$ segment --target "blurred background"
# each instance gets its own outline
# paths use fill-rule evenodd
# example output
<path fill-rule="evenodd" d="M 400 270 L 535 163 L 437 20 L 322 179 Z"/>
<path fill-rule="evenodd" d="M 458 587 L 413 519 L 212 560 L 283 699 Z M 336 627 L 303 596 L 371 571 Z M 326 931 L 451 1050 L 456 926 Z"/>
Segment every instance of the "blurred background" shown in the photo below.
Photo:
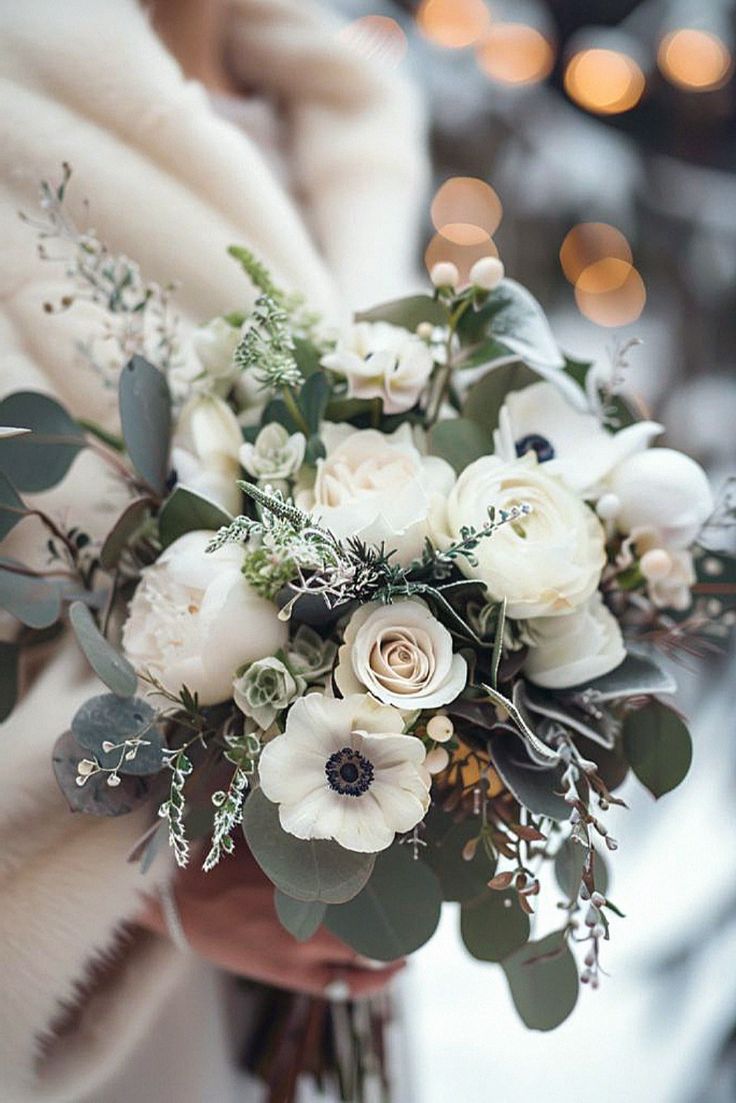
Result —
<path fill-rule="evenodd" d="M 607 359 L 630 342 L 628 378 L 652 416 L 668 425 L 667 443 L 691 453 L 707 467 L 718 489 L 736 469 L 736 3 L 732 0 L 385 0 L 332 0 L 350 22 L 343 34 L 379 66 L 402 66 L 421 83 L 429 106 L 434 179 L 426 210 L 423 262 L 452 259 L 465 271 L 476 258 L 496 248 L 508 271 L 541 299 L 563 350 L 581 359 Z M 470 960 L 460 944 L 455 906 L 447 904 L 440 932 L 418 955 L 403 990 L 414 1086 L 407 1098 L 427 1103 L 536 1100 L 671 1103 L 732 1103 L 736 1090 L 736 664 L 725 655 L 677 672 L 682 688 L 679 705 L 692 717 L 696 759 L 687 785 L 655 804 L 631 779 L 620 790 L 630 809 L 613 814 L 611 828 L 621 843 L 612 866 L 611 898 L 630 917 L 617 923 L 604 963 L 610 974 L 598 992 L 584 991 L 573 1017 L 551 1035 L 532 1034 L 518 1023 L 500 969 Z M 537 919 L 541 934 L 555 926 L 554 902 Z"/>

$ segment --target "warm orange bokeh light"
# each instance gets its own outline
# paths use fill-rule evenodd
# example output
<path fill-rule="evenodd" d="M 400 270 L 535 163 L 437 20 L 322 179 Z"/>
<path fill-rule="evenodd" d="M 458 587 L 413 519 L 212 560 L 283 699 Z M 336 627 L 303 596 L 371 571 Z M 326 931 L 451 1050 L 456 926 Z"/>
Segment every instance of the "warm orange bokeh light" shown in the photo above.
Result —
<path fill-rule="evenodd" d="M 435 194 L 431 207 L 431 218 L 435 229 L 451 242 L 464 246 L 479 245 L 491 238 L 500 223 L 503 212 L 502 204 L 495 190 L 488 183 L 473 177 L 452 177 L 443 183 Z"/>
<path fill-rule="evenodd" d="M 546 78 L 552 70 L 554 63 L 554 51 L 552 45 L 536 28 L 520 23 L 498 23 L 492 25 L 477 50 L 478 64 L 488 77 L 496 81 L 516 85 L 535 83 Z"/>
<path fill-rule="evenodd" d="M 338 32 L 339 37 L 354 50 L 363 56 L 368 57 L 391 67 L 398 65 L 403 59 L 407 51 L 408 45 L 405 32 L 393 18 L 377 15 L 369 15 L 353 21 Z"/>
<path fill-rule="evenodd" d="M 616 260 L 631 265 L 633 258 L 631 249 L 627 240 L 621 232 L 609 224 L 597 222 L 579 224 L 572 228 L 566 236 L 560 249 L 560 261 L 564 274 L 570 283 L 576 284 L 585 270 L 599 262 L 610 259 Z"/>
<path fill-rule="evenodd" d="M 723 86 L 732 74 L 733 62 L 730 52 L 724 42 L 716 36 L 703 30 L 684 28 L 672 32 L 665 36 L 659 46 L 657 58 L 660 71 L 671 83 L 681 88 L 698 92 L 714 90 Z"/>
<path fill-rule="evenodd" d="M 564 81 L 565 89 L 570 98 L 586 110 L 600 114 L 615 114 L 630 110 L 638 103 L 645 89 L 645 79 L 642 70 L 633 58 L 626 54 L 615 50 L 598 48 L 580 50 L 572 57 L 567 66 Z"/>
<path fill-rule="evenodd" d="M 429 273 L 438 262 L 453 262 L 459 270 L 461 284 L 466 284 L 469 280 L 470 269 L 477 259 L 487 256 L 498 256 L 498 251 L 492 239 L 485 237 L 482 242 L 465 244 L 450 240 L 442 234 L 436 233 L 430 242 L 425 253 L 425 263 Z"/>
<path fill-rule="evenodd" d="M 422 0 L 416 16 L 417 26 L 425 36 L 436 44 L 448 48 L 456 49 L 466 47 L 477 41 L 484 35 L 490 24 L 490 14 L 484 0 Z"/>
<path fill-rule="evenodd" d="M 646 302 L 646 289 L 641 275 L 631 264 L 623 260 L 609 257 L 592 264 L 581 273 L 575 287 L 575 296 L 578 307 L 582 314 L 595 323 L 605 327 L 621 327 L 635 322 L 641 314 Z"/>

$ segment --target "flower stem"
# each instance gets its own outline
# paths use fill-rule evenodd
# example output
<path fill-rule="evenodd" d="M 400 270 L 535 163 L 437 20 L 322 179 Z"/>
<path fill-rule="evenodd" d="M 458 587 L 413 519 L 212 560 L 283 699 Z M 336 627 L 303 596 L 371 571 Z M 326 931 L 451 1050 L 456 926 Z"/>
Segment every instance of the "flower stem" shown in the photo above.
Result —
<path fill-rule="evenodd" d="M 289 413 L 294 421 L 305 437 L 309 438 L 310 434 L 309 428 L 303 415 L 296 401 L 292 390 L 288 386 L 284 386 L 281 393 L 285 404 Z"/>

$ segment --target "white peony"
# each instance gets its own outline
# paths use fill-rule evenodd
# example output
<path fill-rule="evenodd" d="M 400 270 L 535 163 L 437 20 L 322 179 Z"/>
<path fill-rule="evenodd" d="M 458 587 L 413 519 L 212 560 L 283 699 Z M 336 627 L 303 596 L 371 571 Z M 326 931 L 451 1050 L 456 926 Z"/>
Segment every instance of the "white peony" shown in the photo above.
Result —
<path fill-rule="evenodd" d="M 440 546 L 461 539 L 464 527 L 481 528 L 488 520 L 488 508 L 505 509 L 525 503 L 531 507 L 530 514 L 499 528 L 493 535 L 480 541 L 474 553 L 477 566 L 461 557 L 457 563 L 465 575 L 483 580 L 493 598 L 507 598 L 507 616 L 522 619 L 565 614 L 582 605 L 597 588 L 605 561 L 604 534 L 600 522 L 580 498 L 555 477 L 548 475 L 532 453 L 507 464 L 495 456 L 479 458 L 462 472 L 447 501 L 433 515 L 434 537 Z"/>
<path fill-rule="evenodd" d="M 467 666 L 464 657 L 453 653 L 452 638 L 449 632 L 433 615 L 425 603 L 417 598 L 386 605 L 371 603 L 360 607 L 352 616 L 344 632 L 344 642 L 339 651 L 334 681 L 343 696 L 367 691 L 383 703 L 405 710 L 436 708 L 455 700 L 466 686 Z"/>
<path fill-rule="evenodd" d="M 303 463 L 306 445 L 306 437 L 301 433 L 289 434 L 286 428 L 277 422 L 273 422 L 261 429 L 254 443 L 242 443 L 239 454 L 241 464 L 250 475 L 259 480 L 272 483 L 290 478 L 297 472 Z"/>
<path fill-rule="evenodd" d="M 693 543 L 703 525 L 714 509 L 714 501 L 707 475 L 700 465 L 681 452 L 667 448 L 653 448 L 648 451 L 631 456 L 618 465 L 611 473 L 607 481 L 608 490 L 617 498 L 618 505 L 615 521 L 620 532 L 632 534 L 639 530 L 653 530 L 658 534 L 659 546 L 671 549 L 685 549 Z"/>
<path fill-rule="evenodd" d="M 288 714 L 285 732 L 266 744 L 260 756 L 259 773 L 263 794 L 279 806 L 279 819 L 284 830 L 302 839 L 333 839 L 348 850 L 373 853 L 390 847 L 396 833 L 409 831 L 422 820 L 429 806 L 430 777 L 424 766 L 425 747 L 417 737 L 403 734 L 403 718 L 397 710 L 377 703 L 367 696 L 355 695 L 340 700 L 312 694 L 295 701 Z"/>
<path fill-rule="evenodd" d="M 123 650 L 139 673 L 151 672 L 169 692 L 178 695 L 183 686 L 198 694 L 203 706 L 231 698 L 235 673 L 243 665 L 272 654 L 287 643 L 287 628 L 278 618 L 276 608 L 252 589 L 241 573 L 243 549 L 229 544 L 210 554 L 205 549 L 215 533 L 201 530 L 187 533 L 170 545 L 153 565 L 144 569 L 133 597 L 123 631 Z"/>
<path fill-rule="evenodd" d="M 432 372 L 433 358 L 426 344 L 415 334 L 401 327 L 380 321 L 375 323 L 359 322 L 353 325 L 347 336 L 339 339 L 335 351 L 324 356 L 321 364 L 347 379 L 349 397 L 369 399 L 382 398 L 384 412 L 388 414 L 402 413 L 416 404 Z"/>
<path fill-rule="evenodd" d="M 422 455 L 415 445 L 409 425 L 403 425 L 390 436 L 373 429 L 355 430 L 350 425 L 325 423 L 322 428 L 322 439 L 326 449 L 326 457 L 318 461 L 314 484 L 297 486 L 295 496 L 297 505 L 313 514 L 339 538 L 356 536 L 367 542 L 378 544 L 385 541 L 386 551 L 397 551 L 396 561 L 405 565 L 420 555 L 427 535 L 430 510 L 450 491 L 455 479 L 454 472 L 448 463 L 440 458 Z"/>
<path fill-rule="evenodd" d="M 224 400 L 213 394 L 196 394 L 188 401 L 181 412 L 173 442 L 172 461 L 179 483 L 208 498 L 234 515 L 239 512 L 241 496 L 237 483 L 240 473 L 239 451 L 243 442 L 240 426 L 233 412 Z"/>
<path fill-rule="evenodd" d="M 581 412 L 572 405 L 558 387 L 549 382 L 540 382 L 508 394 L 499 414 L 499 427 L 494 432 L 494 451 L 502 460 L 511 461 L 529 451 L 534 451 L 548 473 L 561 476 L 570 487 L 581 494 L 595 489 L 621 460 L 646 448 L 657 435 L 663 431 L 663 427 L 655 422 L 642 421 L 613 433 L 607 431 L 593 414 Z"/>
<path fill-rule="evenodd" d="M 580 609 L 568 615 L 532 619 L 524 624 L 524 637 L 530 648 L 522 670 L 529 681 L 546 688 L 561 689 L 586 683 L 607 673 L 619 666 L 626 654 L 622 635 L 617 620 L 603 602 L 600 594 L 596 593 Z"/>

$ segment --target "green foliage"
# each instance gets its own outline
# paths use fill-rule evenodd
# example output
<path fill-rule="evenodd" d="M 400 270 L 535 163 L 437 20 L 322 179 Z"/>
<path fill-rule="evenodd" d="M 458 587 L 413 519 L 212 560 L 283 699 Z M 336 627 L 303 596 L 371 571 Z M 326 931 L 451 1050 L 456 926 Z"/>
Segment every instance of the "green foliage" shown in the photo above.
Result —
<path fill-rule="evenodd" d="M 63 479 L 77 454 L 86 446 L 86 439 L 81 427 L 56 400 L 46 395 L 32 391 L 20 391 L 9 395 L 0 404 L 0 424 L 31 429 L 30 433 L 8 438 L 0 439 L 0 469 L 18 491 L 37 492 L 51 488 Z"/>
<path fill-rule="evenodd" d="M 230 524 L 232 518 L 223 508 L 182 485 L 176 487 L 163 504 L 159 514 L 159 533 L 162 546 L 167 547 L 181 536 L 191 531 L 202 530 L 217 530 Z"/>
<path fill-rule="evenodd" d="M 121 371 L 119 383 L 119 407 L 123 436 L 128 454 L 136 471 L 151 490 L 159 496 L 164 494 L 168 475 L 171 434 L 171 398 L 165 376 L 153 365 L 141 356 L 134 356 Z"/>
<path fill-rule="evenodd" d="M 234 362 L 243 371 L 253 371 L 254 377 L 264 389 L 298 388 L 304 380 L 294 357 L 294 342 L 288 313 L 281 301 L 263 293 L 257 300 L 234 354 Z"/>
<path fill-rule="evenodd" d="M 367 311 L 359 312 L 356 316 L 356 321 L 366 321 L 370 322 L 383 321 L 414 331 L 421 322 L 428 322 L 435 326 L 446 326 L 449 321 L 449 314 L 446 306 L 439 300 L 427 295 L 417 295 L 382 303 Z"/>
<path fill-rule="evenodd" d="M 27 508 L 8 478 L 0 470 L 0 540 L 4 539 L 15 526 L 28 512 Z"/>
<path fill-rule="evenodd" d="M 503 961 L 502 965 L 515 1006 L 522 1020 L 529 1029 L 544 1031 L 555 1029 L 571 1014 L 577 1002 L 579 987 L 577 968 L 563 931 L 557 931 L 538 941 L 532 941 Z"/>
<path fill-rule="evenodd" d="M 247 247 L 236 245 L 230 245 L 227 250 L 228 254 L 236 260 L 254 285 L 264 294 L 276 300 L 282 299 L 282 293 L 273 281 L 267 268 Z"/>
<path fill-rule="evenodd" d="M 512 891 L 488 890 L 485 895 L 461 906 L 461 938 L 468 952 L 478 960 L 498 963 L 525 944 L 529 938 L 530 926 L 528 917 L 519 906 L 516 893 Z"/>
<path fill-rule="evenodd" d="M 297 401 L 307 427 L 310 436 L 317 434 L 331 395 L 331 386 L 326 373 L 320 370 L 314 370 L 301 386 Z"/>
<path fill-rule="evenodd" d="M 462 340 L 467 343 L 490 338 L 500 347 L 501 353 L 517 354 L 520 359 L 533 366 L 548 369 L 562 369 L 564 361 L 541 306 L 526 288 L 511 279 L 504 279 L 488 296 L 484 305 L 476 312 L 468 311 L 459 323 L 458 332 Z"/>
<path fill-rule="evenodd" d="M 114 694 L 123 697 L 133 696 L 137 687 L 137 677 L 134 669 L 125 657 L 118 652 L 104 637 L 97 626 L 88 606 L 78 600 L 70 605 L 69 614 L 71 623 L 81 648 L 95 673 Z"/>
<path fill-rule="evenodd" d="M 100 564 L 104 570 L 111 571 L 116 568 L 124 551 L 129 545 L 139 530 L 146 522 L 150 515 L 150 499 L 145 497 L 132 500 L 117 520 L 105 538 L 100 553 Z"/>
<path fill-rule="evenodd" d="M 376 855 L 355 853 L 344 849 L 334 842 L 319 840 L 300 840 L 284 831 L 280 824 L 277 805 L 269 802 L 260 789 L 256 789 L 247 797 L 243 819 L 243 828 L 246 840 L 253 856 L 273 884 L 288 896 L 306 902 L 344 903 L 360 892 L 370 877 Z"/>
<path fill-rule="evenodd" d="M 370 880 L 359 894 L 342 906 L 328 908 L 324 925 L 359 954 L 381 961 L 393 961 L 414 951 L 430 939 L 439 922 L 442 898 L 439 880 L 425 863 L 414 859 L 409 847 L 395 842 L 390 848 L 378 854 Z"/>
<path fill-rule="evenodd" d="M 135 697 L 119 697 L 112 694 L 104 694 L 89 699 L 77 711 L 72 721 L 71 731 L 78 744 L 92 755 L 101 769 L 125 775 L 147 776 L 160 772 L 165 763 L 165 749 L 161 732 L 157 726 L 157 713 L 146 701 Z"/>
<path fill-rule="evenodd" d="M 587 847 L 569 837 L 561 845 L 555 857 L 554 864 L 554 872 L 558 884 L 568 900 L 572 901 L 577 899 L 587 855 Z M 608 872 L 604 857 L 596 851 L 594 862 L 594 885 L 596 890 L 605 896 L 608 888 Z"/>
<path fill-rule="evenodd" d="M 429 435 L 429 447 L 431 454 L 439 456 L 449 462 L 458 475 L 471 463 L 491 451 L 492 445 L 489 433 L 479 425 L 477 421 L 463 417 L 438 422 L 431 429 Z"/>
<path fill-rule="evenodd" d="M 297 941 L 302 942 L 309 940 L 316 932 L 324 920 L 327 908 L 325 903 L 317 901 L 303 901 L 294 899 L 275 888 L 274 893 L 274 902 L 277 915 L 282 925 Z"/>
<path fill-rule="evenodd" d="M 495 706 L 499 706 L 507 712 L 511 723 L 521 735 L 534 759 L 538 762 L 554 764 L 558 761 L 559 755 L 539 739 L 530 726 L 519 705 L 502 694 L 496 689 L 486 684 L 482 684 L 482 688 Z"/>
<path fill-rule="evenodd" d="M 657 694 L 673 694 L 677 688 L 676 680 L 652 657 L 639 652 L 629 651 L 621 664 L 611 672 L 582 686 L 571 688 L 564 693 L 571 694 L 584 691 L 594 693 L 596 701 L 611 701 L 619 699 Z"/>
<path fill-rule="evenodd" d="M 59 582 L 14 570 L 9 566 L 0 567 L 0 608 L 4 609 L 30 628 L 39 629 L 46 628 L 55 623 L 61 615 L 62 587 Z"/>
<path fill-rule="evenodd" d="M 488 744 L 494 767 L 504 783 L 519 802 L 535 815 L 547 816 L 559 821 L 568 820 L 571 809 L 561 795 L 565 787 L 562 782 L 563 766 L 558 763 L 544 767 L 531 759 L 523 744 L 513 733 L 509 731 L 491 735 Z"/>
<path fill-rule="evenodd" d="M 680 716 L 672 709 L 656 699 L 641 708 L 626 714 L 623 725 L 623 745 L 626 758 L 639 781 L 657 798 L 676 788 L 684 779 L 689 770 L 692 758 L 692 745 L 689 731 Z"/>
<path fill-rule="evenodd" d="M 82 786 L 77 782 L 79 762 L 85 758 L 85 751 L 70 732 L 66 732 L 57 740 L 52 753 L 52 764 L 57 783 L 72 811 L 96 816 L 113 817 L 129 814 L 148 802 L 151 796 L 151 780 L 145 776 L 121 776 L 116 786 L 109 783 L 110 774 L 100 771 L 87 778 Z"/>
<path fill-rule="evenodd" d="M 428 845 L 420 849 L 420 854 L 430 865 L 439 879 L 444 900 L 464 903 L 484 895 L 488 883 L 495 873 L 496 862 L 481 841 L 473 848 L 472 843 L 477 840 L 482 829 L 480 817 L 472 816 L 457 823 L 437 806 L 433 806 L 425 820 L 424 842 Z M 470 843 L 473 856 L 466 860 L 464 851 Z"/>
<path fill-rule="evenodd" d="M 18 669 L 20 654 L 20 649 L 17 644 L 10 642 L 0 642 L 0 723 L 6 720 L 11 713 L 16 703 L 18 688 Z"/>
<path fill-rule="evenodd" d="M 498 427 L 499 413 L 509 393 L 523 388 L 539 381 L 539 377 L 521 362 L 500 365 L 487 372 L 479 381 L 469 388 L 463 406 L 464 416 L 477 424 L 485 434 L 487 440 L 491 439 L 492 431 Z"/>

